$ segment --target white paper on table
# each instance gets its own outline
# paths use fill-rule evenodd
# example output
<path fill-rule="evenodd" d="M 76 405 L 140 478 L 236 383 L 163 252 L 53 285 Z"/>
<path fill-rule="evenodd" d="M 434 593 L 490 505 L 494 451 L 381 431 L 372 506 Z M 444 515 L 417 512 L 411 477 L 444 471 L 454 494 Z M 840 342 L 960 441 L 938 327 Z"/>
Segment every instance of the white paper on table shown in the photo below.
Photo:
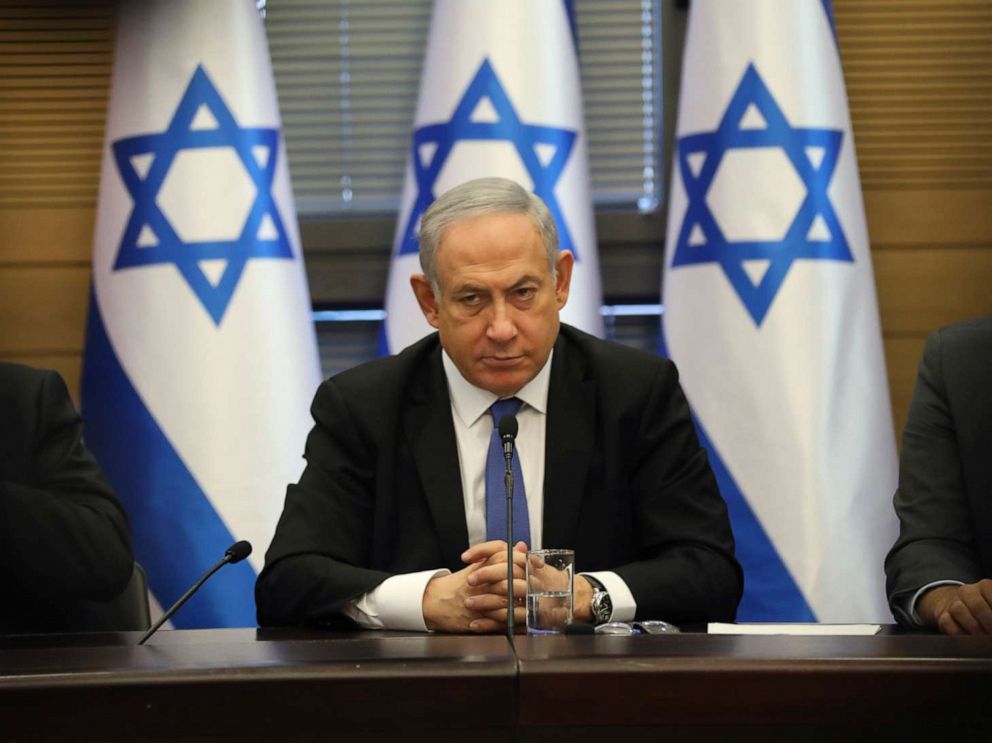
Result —
<path fill-rule="evenodd" d="M 736 634 L 745 635 L 818 635 L 822 636 L 859 635 L 876 635 L 882 627 L 877 624 L 838 624 L 816 623 L 708 623 L 707 628 L 708 634 L 732 635 Z"/>

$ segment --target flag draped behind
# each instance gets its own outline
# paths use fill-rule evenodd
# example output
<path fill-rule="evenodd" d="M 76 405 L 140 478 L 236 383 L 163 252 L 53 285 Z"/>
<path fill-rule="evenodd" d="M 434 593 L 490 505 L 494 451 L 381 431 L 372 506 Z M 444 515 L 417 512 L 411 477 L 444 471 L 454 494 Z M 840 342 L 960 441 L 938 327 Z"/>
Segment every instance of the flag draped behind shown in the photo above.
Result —
<path fill-rule="evenodd" d="M 562 249 L 572 250 L 576 258 L 569 300 L 561 319 L 595 334 L 602 335 L 600 276 L 588 172 L 588 155 L 583 121 L 578 56 L 570 3 L 559 0 L 504 0 L 496 4 L 487 0 L 436 0 L 423 70 L 387 288 L 383 352 L 396 352 L 430 332 L 409 286 L 409 276 L 419 271 L 417 231 L 421 214 L 437 196 L 459 184 L 478 177 L 497 176 L 511 178 L 543 198 L 556 218 Z"/>
<path fill-rule="evenodd" d="M 87 438 L 128 511 L 134 532 L 136 559 L 145 566 L 151 591 L 161 606 L 169 605 L 237 539 L 249 539 L 256 548 L 250 559 L 214 578 L 173 620 L 178 627 L 254 625 L 253 583 L 280 512 L 286 484 L 301 472 L 309 404 L 319 379 L 319 362 L 276 97 L 263 27 L 252 1 L 156 0 L 122 4 L 104 148 L 94 247 L 92 291 L 86 339 L 82 396 Z"/>
<path fill-rule="evenodd" d="M 729 507 L 747 582 L 739 620 L 887 621 L 882 562 L 896 532 L 890 501 L 896 484 L 896 456 L 871 260 L 849 113 L 829 1 L 816 0 L 727 2 L 695 0 L 691 6 L 679 107 L 663 287 L 663 349 L 678 363 L 684 386 Z"/>

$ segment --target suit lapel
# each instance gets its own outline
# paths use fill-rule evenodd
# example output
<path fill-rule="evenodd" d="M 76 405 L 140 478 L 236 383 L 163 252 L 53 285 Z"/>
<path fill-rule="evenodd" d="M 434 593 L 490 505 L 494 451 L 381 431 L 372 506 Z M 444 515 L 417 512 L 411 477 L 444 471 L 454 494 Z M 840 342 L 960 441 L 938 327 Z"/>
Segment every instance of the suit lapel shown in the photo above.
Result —
<path fill-rule="evenodd" d="M 542 543 L 545 548 L 573 548 L 595 436 L 596 413 L 595 404 L 595 382 L 584 378 L 585 362 L 568 340 L 560 333 L 552 363 L 545 442 L 546 454 L 544 488 L 543 536 Z"/>
<path fill-rule="evenodd" d="M 461 554 L 469 545 L 459 463 L 449 398 L 439 349 L 430 356 L 428 364 L 417 383 L 411 386 L 411 398 L 403 417 L 403 433 L 410 448 L 432 515 L 445 563 L 448 567 L 461 565 Z"/>

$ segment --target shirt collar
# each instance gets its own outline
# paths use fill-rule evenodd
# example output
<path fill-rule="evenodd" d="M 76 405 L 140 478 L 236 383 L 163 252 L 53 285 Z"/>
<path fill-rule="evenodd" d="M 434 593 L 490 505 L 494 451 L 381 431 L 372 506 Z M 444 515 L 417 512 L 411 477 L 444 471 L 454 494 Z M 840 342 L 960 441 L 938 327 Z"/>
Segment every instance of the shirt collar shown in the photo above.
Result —
<path fill-rule="evenodd" d="M 446 350 L 442 349 L 442 360 L 453 408 L 466 427 L 471 427 L 490 407 L 499 397 L 493 393 L 475 386 L 466 380 L 451 359 Z M 554 351 L 553 348 L 546 362 L 537 375 L 514 395 L 528 406 L 541 414 L 546 414 L 550 377 L 550 370 Z"/>

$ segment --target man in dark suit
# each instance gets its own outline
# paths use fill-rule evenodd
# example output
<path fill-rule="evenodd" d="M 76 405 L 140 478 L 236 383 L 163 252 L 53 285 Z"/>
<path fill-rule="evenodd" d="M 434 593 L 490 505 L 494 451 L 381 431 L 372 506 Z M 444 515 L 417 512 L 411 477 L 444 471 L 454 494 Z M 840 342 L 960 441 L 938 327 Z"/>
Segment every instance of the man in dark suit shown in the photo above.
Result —
<path fill-rule="evenodd" d="M 129 526 L 124 512 L 91 454 L 82 445 L 80 420 L 61 378 L 56 372 L 36 370 L 16 364 L 0 363 L 0 583 L 3 587 L 3 599 L 0 603 L 0 633 L 72 631 L 75 606 L 85 600 L 109 600 L 123 591 L 131 575 L 133 562 Z"/>
<path fill-rule="evenodd" d="M 893 615 L 905 626 L 935 628 L 947 634 L 992 634 L 992 389 L 992 316 L 941 328 L 927 339 L 903 437 L 899 484 L 893 503 L 900 520 L 900 536 L 886 559 L 887 591 Z"/>
<path fill-rule="evenodd" d="M 573 548 L 581 575 L 575 578 L 574 611 L 579 621 L 662 618 L 678 622 L 733 620 L 743 585 L 727 514 L 705 454 L 698 442 L 672 362 L 606 342 L 559 323 L 559 311 L 567 301 L 573 260 L 569 251 L 559 251 L 554 221 L 543 202 L 509 180 L 479 179 L 450 190 L 425 212 L 419 233 L 422 273 L 410 279 L 425 318 L 439 331 L 392 357 L 372 362 L 325 381 L 311 407 L 316 424 L 307 442 L 305 473 L 287 492 L 285 507 L 255 589 L 260 624 L 338 624 L 345 618 L 363 627 L 464 632 L 499 632 L 506 618 L 506 543 L 498 538 L 505 526 L 493 530 L 494 511 L 487 511 L 486 455 L 495 421 L 486 411 L 497 401 L 516 397 L 520 427 L 517 441 L 524 498 L 516 498 L 523 533 L 514 553 L 516 596 L 524 597 L 523 552 L 527 546 Z"/>

